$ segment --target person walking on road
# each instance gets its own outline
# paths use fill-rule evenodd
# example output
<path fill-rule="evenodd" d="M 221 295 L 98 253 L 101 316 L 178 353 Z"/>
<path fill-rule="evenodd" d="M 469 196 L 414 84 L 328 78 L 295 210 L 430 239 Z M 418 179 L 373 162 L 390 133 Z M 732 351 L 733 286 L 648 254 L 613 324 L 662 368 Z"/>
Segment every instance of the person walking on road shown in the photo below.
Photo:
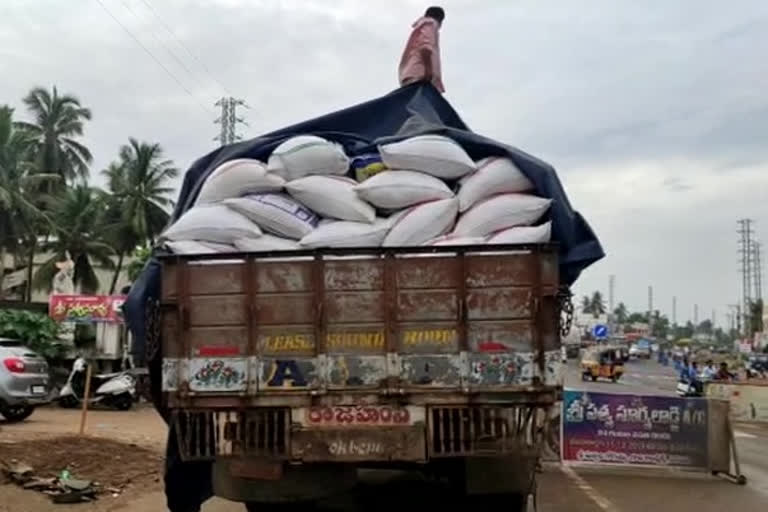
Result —
<path fill-rule="evenodd" d="M 401 86 L 422 81 L 430 82 L 442 93 L 446 92 L 442 80 L 439 38 L 439 32 L 445 17 L 445 11 L 440 7 L 434 6 L 428 8 L 423 16 L 412 25 L 412 30 L 402 55 L 399 67 L 399 79 Z"/>

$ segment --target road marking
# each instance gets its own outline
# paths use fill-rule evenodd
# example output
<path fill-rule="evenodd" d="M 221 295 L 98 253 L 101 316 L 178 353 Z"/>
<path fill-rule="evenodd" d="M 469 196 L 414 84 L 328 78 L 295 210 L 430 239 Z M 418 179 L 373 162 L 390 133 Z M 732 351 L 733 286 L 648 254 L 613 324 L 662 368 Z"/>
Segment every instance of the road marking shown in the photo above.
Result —
<path fill-rule="evenodd" d="M 735 438 L 756 439 L 758 436 L 748 433 L 741 431 L 734 431 L 734 436 Z"/>
<path fill-rule="evenodd" d="M 564 474 L 574 482 L 579 489 L 583 492 L 604 512 L 620 512 L 620 509 L 595 489 L 571 468 L 567 465 L 563 464 L 560 467 Z"/>

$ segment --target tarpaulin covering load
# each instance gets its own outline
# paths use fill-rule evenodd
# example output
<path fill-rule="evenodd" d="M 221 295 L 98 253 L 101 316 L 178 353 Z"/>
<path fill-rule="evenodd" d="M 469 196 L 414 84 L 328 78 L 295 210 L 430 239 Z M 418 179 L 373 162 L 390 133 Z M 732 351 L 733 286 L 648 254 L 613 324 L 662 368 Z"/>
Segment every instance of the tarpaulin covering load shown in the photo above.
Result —
<path fill-rule="evenodd" d="M 223 163 L 237 158 L 250 158 L 265 161 L 277 146 L 292 136 L 312 134 L 340 143 L 350 157 L 375 152 L 379 143 L 392 142 L 418 135 L 437 134 L 448 136 L 460 144 L 474 160 L 492 156 L 506 156 L 535 184 L 538 195 L 553 199 L 551 210 L 553 239 L 560 244 L 560 272 L 562 284 L 571 285 L 584 268 L 605 256 L 600 243 L 583 217 L 572 208 L 553 167 L 520 150 L 479 135 L 470 130 L 452 107 L 431 84 L 417 83 L 398 89 L 383 97 L 313 119 L 249 140 L 217 149 L 195 162 L 186 173 L 173 216 L 174 222 L 193 204 L 205 179 L 217 167 Z M 141 360 L 144 354 L 144 334 L 143 317 L 147 300 L 158 296 L 160 283 L 159 264 L 152 260 L 132 288 L 125 306 L 127 322 L 134 336 L 134 354 Z"/>

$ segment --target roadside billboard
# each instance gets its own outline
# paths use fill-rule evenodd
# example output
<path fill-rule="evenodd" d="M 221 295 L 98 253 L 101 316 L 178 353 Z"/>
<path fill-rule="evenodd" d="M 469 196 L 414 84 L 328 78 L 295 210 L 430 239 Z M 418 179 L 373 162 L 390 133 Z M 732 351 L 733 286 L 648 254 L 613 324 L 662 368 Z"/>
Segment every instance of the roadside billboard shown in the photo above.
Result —
<path fill-rule="evenodd" d="M 706 389 L 706 393 L 708 397 L 726 400 L 730 402 L 730 416 L 734 421 L 768 423 L 768 384 L 730 383 L 708 383 Z"/>
<path fill-rule="evenodd" d="M 563 397 L 561 454 L 564 462 L 632 465 L 705 469 L 710 462 L 708 441 L 709 409 L 707 400 L 672 397 L 613 394 L 570 390 L 564 390 Z"/>
<path fill-rule="evenodd" d="M 52 319 L 58 322 L 81 323 L 123 323 L 122 305 L 125 301 L 125 295 L 62 295 L 56 294 L 49 297 L 49 314 Z"/>

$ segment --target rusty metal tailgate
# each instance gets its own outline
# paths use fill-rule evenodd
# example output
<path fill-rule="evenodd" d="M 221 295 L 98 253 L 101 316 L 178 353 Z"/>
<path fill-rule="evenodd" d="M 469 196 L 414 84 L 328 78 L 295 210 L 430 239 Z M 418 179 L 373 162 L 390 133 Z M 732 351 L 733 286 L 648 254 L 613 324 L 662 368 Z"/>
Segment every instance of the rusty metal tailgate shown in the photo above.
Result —
<path fill-rule="evenodd" d="M 556 297 L 558 283 L 556 247 L 550 245 L 458 247 L 349 250 L 192 256 L 163 258 L 160 322 L 164 361 L 163 390 L 200 395 L 234 394 L 241 396 L 300 393 L 327 393 L 369 390 L 379 393 L 418 393 L 424 391 L 501 391 L 552 383 L 559 360 L 559 339 Z"/>

